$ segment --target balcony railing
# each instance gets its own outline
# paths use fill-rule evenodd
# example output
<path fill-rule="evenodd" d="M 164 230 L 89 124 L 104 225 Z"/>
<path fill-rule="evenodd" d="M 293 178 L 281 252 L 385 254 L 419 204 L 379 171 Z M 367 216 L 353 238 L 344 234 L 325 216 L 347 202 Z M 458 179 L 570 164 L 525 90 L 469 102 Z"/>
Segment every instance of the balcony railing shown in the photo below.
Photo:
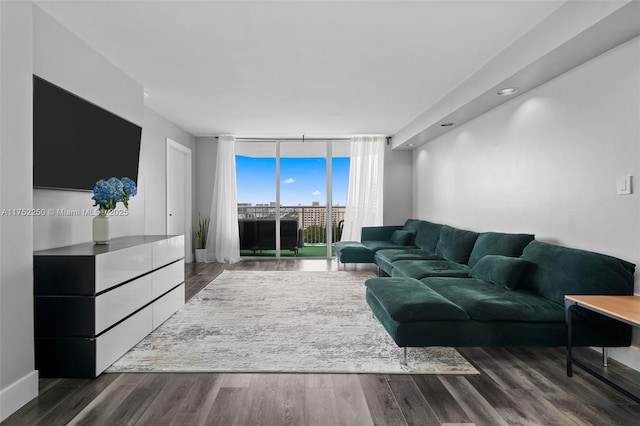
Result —
<path fill-rule="evenodd" d="M 323 206 L 280 206 L 280 212 L 281 219 L 296 219 L 298 222 L 298 227 L 304 229 L 304 243 L 310 245 L 315 245 L 326 244 L 326 232 L 327 226 L 331 226 L 332 238 L 332 242 L 340 241 L 345 210 L 345 206 L 333 206 L 330 221 L 328 217 L 327 207 Z M 238 219 L 274 219 L 276 216 L 276 206 L 242 206 L 238 205 Z"/>

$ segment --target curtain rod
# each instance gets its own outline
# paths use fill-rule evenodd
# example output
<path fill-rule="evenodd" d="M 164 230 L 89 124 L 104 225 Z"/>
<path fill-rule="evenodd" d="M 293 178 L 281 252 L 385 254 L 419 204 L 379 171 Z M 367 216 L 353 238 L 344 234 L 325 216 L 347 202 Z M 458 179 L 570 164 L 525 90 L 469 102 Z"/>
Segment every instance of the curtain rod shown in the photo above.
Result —
<path fill-rule="evenodd" d="M 303 138 L 263 138 L 243 137 L 239 137 L 234 140 L 239 141 L 300 141 L 304 142 L 309 141 L 311 142 L 316 141 L 350 141 L 352 138 L 333 138 L 329 137 L 323 138 L 305 138 L 303 134 Z M 392 137 L 390 136 L 385 137 L 388 145 Z M 218 140 L 218 135 L 214 137 Z"/>
<path fill-rule="evenodd" d="M 304 141 L 302 142 L 311 141 L 350 141 L 350 138 L 333 138 L 329 137 L 323 138 L 304 138 L 306 137 L 301 138 L 295 137 L 297 138 L 264 138 L 242 137 L 238 137 L 235 141 Z M 217 135 L 215 138 L 218 139 Z"/>

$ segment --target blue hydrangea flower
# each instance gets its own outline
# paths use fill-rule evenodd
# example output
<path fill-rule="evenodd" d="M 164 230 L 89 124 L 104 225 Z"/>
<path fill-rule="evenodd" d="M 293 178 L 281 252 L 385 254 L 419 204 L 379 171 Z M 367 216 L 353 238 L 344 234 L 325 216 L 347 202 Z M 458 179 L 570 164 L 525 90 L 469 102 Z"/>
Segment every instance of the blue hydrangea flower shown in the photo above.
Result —
<path fill-rule="evenodd" d="M 131 197 L 137 195 L 137 187 L 134 181 L 131 179 L 127 177 L 122 177 L 121 181 L 124 187 L 124 192 Z"/>
<path fill-rule="evenodd" d="M 120 179 L 114 177 L 110 177 L 107 182 L 114 188 L 114 194 L 113 198 L 116 203 L 119 202 L 124 201 L 125 196 L 124 191 L 124 186 Z"/>
<path fill-rule="evenodd" d="M 115 208 L 115 203 L 114 199 L 116 196 L 116 189 L 109 181 L 101 180 L 96 183 L 94 190 L 93 189 L 94 194 L 92 198 L 94 201 L 96 206 L 100 206 L 100 210 L 110 210 Z"/>
<path fill-rule="evenodd" d="M 91 199 L 95 202 L 94 206 L 99 206 L 99 211 L 109 211 L 115 209 L 118 202 L 122 202 L 127 209 L 128 207 L 128 202 L 131 196 L 137 195 L 137 188 L 134 182 L 128 178 L 123 178 L 122 180 L 112 177 L 107 180 L 101 180 L 97 182 L 93 190 L 94 195 Z"/>

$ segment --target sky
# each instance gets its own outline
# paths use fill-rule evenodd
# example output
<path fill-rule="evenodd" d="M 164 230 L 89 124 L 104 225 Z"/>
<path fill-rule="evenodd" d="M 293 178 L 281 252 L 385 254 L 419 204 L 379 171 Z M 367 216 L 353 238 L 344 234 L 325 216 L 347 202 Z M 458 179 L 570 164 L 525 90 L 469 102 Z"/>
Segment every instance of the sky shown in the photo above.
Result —
<path fill-rule="evenodd" d="M 281 158 L 281 178 L 280 182 L 282 206 L 310 206 L 315 200 L 322 205 L 326 205 L 326 158 Z M 243 156 L 236 156 L 237 181 L 238 189 L 238 203 L 267 204 L 276 200 L 276 175 L 275 171 L 276 163 L 275 158 L 254 158 Z M 345 205 L 346 201 L 349 169 L 349 158 L 335 157 L 332 164 L 333 172 L 333 205 Z"/>

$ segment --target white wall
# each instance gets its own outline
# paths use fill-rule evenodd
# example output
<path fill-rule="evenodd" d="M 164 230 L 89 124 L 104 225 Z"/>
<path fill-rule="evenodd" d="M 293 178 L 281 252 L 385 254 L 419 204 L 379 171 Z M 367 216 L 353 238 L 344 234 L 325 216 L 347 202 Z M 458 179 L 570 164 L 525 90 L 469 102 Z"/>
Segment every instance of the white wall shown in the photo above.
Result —
<path fill-rule="evenodd" d="M 393 151 L 388 144 L 385 151 L 384 172 L 384 192 L 383 221 L 385 225 L 400 225 L 404 224 L 406 220 L 413 217 L 413 202 L 412 198 L 413 194 L 412 176 L 413 174 L 412 151 L 400 150 Z"/>
<path fill-rule="evenodd" d="M 217 139 L 214 137 L 197 137 L 195 147 L 195 164 L 196 174 L 194 195 L 195 193 L 196 202 L 194 212 L 194 223 L 197 223 L 198 212 L 204 217 L 209 217 L 211 206 L 213 190 L 213 184 L 215 173 L 215 168 L 217 153 Z"/>
<path fill-rule="evenodd" d="M 193 177 L 192 183 L 195 182 L 195 150 L 196 144 L 193 136 L 149 109 L 145 107 L 142 136 L 140 169 L 139 176 L 140 185 L 145 189 L 144 208 L 145 215 L 144 234 L 166 234 L 166 143 L 166 139 L 169 138 L 192 150 L 192 167 Z"/>
<path fill-rule="evenodd" d="M 636 38 L 564 74 L 544 85 L 520 96 L 414 151 L 414 212 L 416 217 L 478 231 L 534 232 L 537 239 L 612 255 L 640 265 L 640 184 L 633 195 L 616 195 L 616 176 L 630 174 L 640 181 L 640 41 Z M 615 350 L 617 357 L 640 369 L 640 354 L 634 350 Z M 640 292 L 640 286 L 636 279 L 636 292 Z"/>
<path fill-rule="evenodd" d="M 31 3 L 0 2 L 0 55 L 0 83 L 1 87 L 0 124 L 0 210 L 32 208 L 32 56 L 32 7 Z M 38 394 L 38 373 L 34 370 L 32 221 L 30 216 L 15 216 L 8 213 L 0 215 L 0 422 Z"/>
<path fill-rule="evenodd" d="M 170 137 L 176 141 L 190 148 L 194 147 L 194 138 L 190 135 L 144 106 L 143 87 L 76 36 L 39 8 L 34 7 L 34 60 L 33 73 L 134 123 L 143 126 L 138 179 L 138 194 L 129 201 L 128 217 L 114 216 L 111 220 L 111 237 L 139 234 L 166 234 L 166 176 L 165 167 L 166 137 Z M 38 250 L 91 241 L 92 235 L 92 216 L 72 216 L 61 214 L 34 218 L 34 249 Z M 34 207 L 49 210 L 83 211 L 92 207 L 91 192 L 48 190 L 33 190 Z"/>

